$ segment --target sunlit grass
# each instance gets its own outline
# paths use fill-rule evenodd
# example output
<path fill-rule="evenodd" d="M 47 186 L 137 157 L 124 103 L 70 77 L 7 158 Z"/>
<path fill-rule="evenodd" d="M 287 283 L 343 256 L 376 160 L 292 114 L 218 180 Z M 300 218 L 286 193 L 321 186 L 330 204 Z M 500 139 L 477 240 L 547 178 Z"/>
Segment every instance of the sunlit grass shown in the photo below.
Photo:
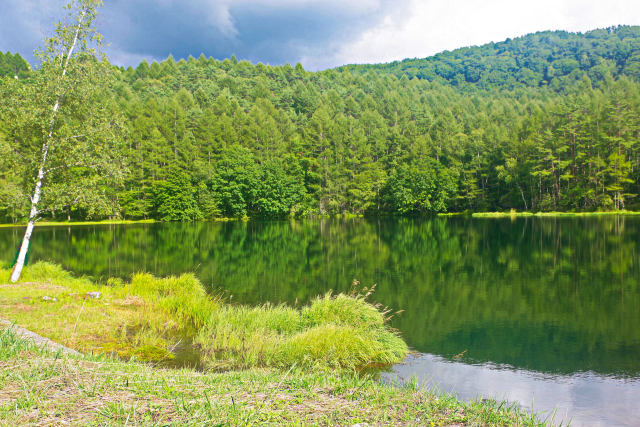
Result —
<path fill-rule="evenodd" d="M 20 282 L 14 285 L 8 284 L 9 270 L 0 270 L 0 305 L 3 317 L 48 338 L 84 353 L 109 353 L 125 358 L 135 358 L 143 360 L 169 359 L 173 357 L 169 349 L 186 335 L 192 334 L 218 305 L 217 299 L 208 297 L 195 277 L 190 275 L 157 279 L 145 274 L 136 274 L 128 284 L 115 280 L 108 281 L 106 285 L 97 285 L 87 278 L 76 278 L 59 266 L 44 262 L 40 262 L 25 268 Z M 100 298 L 89 297 L 89 292 L 100 292 Z"/>
<path fill-rule="evenodd" d="M 144 220 L 109 220 L 87 221 L 39 221 L 34 224 L 37 226 L 65 226 L 88 225 L 115 225 L 138 224 L 153 223 L 157 221 L 150 219 Z M 20 222 L 21 223 L 9 224 L 0 224 L 0 228 L 13 227 L 22 227 L 26 226 L 26 223 Z"/>
<path fill-rule="evenodd" d="M 632 211 L 620 210 L 618 211 L 578 212 L 530 212 L 526 211 L 522 212 L 521 211 L 499 212 L 477 212 L 472 214 L 472 217 L 477 218 L 493 218 L 516 217 L 581 217 L 604 216 L 611 216 L 622 215 L 627 216 L 640 215 L 640 211 Z"/>
<path fill-rule="evenodd" d="M 213 368 L 243 368 L 257 366 L 290 366 L 294 364 L 301 366 L 357 369 L 372 365 L 387 365 L 399 362 L 407 355 L 408 349 L 403 340 L 385 324 L 385 313 L 365 300 L 365 295 L 336 295 L 326 294 L 301 309 L 295 309 L 282 305 L 278 306 L 266 305 L 258 307 L 226 306 L 213 313 L 208 323 L 199 332 L 196 341 L 202 348 L 205 359 Z"/>
<path fill-rule="evenodd" d="M 219 373 L 202 373 L 187 369 L 162 369 L 151 365 L 93 356 L 77 356 L 50 352 L 18 337 L 10 330 L 0 331 L 0 425 L 356 425 L 511 425 L 534 426 L 543 424 L 536 417 L 521 410 L 515 405 L 488 400 L 463 402 L 450 395 L 424 390 L 415 381 L 394 387 L 382 384 L 373 377 L 346 371 L 310 370 L 296 367 L 285 369 L 252 369 Z"/>
<path fill-rule="evenodd" d="M 77 278 L 55 264 L 40 262 L 25 268 L 20 284 L 0 286 L 0 306 L 4 315 L 17 324 L 84 353 L 113 354 L 120 357 L 151 361 L 166 361 L 174 358 L 173 348 L 181 341 L 195 342 L 203 365 L 216 369 L 302 366 L 352 370 L 372 366 L 388 365 L 401 361 L 409 351 L 406 344 L 386 323 L 387 312 L 365 300 L 369 294 L 335 295 L 327 294 L 300 308 L 266 305 L 255 307 L 230 304 L 208 294 L 198 279 L 190 273 L 176 277 L 158 278 L 146 273 L 135 274 L 128 282 L 110 279 L 105 285 L 98 285 L 84 277 Z M 7 283 L 9 270 L 1 270 L 0 283 Z M 90 298 L 91 292 L 100 292 L 100 298 Z"/>

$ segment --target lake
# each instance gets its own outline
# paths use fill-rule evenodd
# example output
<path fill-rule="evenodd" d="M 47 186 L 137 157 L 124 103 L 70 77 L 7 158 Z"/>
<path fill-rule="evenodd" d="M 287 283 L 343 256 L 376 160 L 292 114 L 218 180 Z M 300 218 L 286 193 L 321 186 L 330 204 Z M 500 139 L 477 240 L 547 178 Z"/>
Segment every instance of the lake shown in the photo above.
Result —
<path fill-rule="evenodd" d="M 372 299 L 394 310 L 404 310 L 391 320 L 416 353 L 384 375 L 383 380 L 396 383 L 415 377 L 422 383 L 455 393 L 465 399 L 493 397 L 512 401 L 561 423 L 571 420 L 573 425 L 640 425 L 640 224 L 640 217 L 610 217 L 593 218 L 450 218 L 383 220 L 338 220 L 207 223 L 160 223 L 156 224 L 37 227 L 33 235 L 30 261 L 51 260 L 70 270 L 102 280 L 111 276 L 127 277 L 135 271 L 147 271 L 161 276 L 193 271 L 213 292 L 224 292 L 233 302 L 255 304 L 265 302 L 300 304 L 328 291 L 348 291 L 356 280 L 363 286 L 377 285 Z M 6 265 L 14 259 L 22 234 L 22 228 L 0 228 L 0 261 Z"/>

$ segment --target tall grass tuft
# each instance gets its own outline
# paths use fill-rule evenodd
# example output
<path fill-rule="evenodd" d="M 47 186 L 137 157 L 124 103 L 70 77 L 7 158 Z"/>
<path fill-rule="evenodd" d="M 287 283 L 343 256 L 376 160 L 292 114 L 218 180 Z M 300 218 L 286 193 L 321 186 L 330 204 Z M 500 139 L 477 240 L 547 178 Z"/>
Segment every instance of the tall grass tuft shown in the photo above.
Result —
<path fill-rule="evenodd" d="M 384 323 L 384 315 L 378 308 L 367 302 L 364 295 L 350 295 L 340 294 L 334 297 L 329 291 L 324 297 L 319 297 L 312 302 L 310 306 L 303 308 L 302 313 L 303 322 L 308 326 L 313 326 L 326 324 L 347 325 L 358 327 L 381 327 Z"/>
<path fill-rule="evenodd" d="M 87 278 L 76 278 L 57 265 L 39 262 L 24 269 L 22 285 L 7 288 L 0 293 L 14 299 L 16 309 L 12 315 L 45 336 L 61 339 L 61 343 L 87 351 L 116 354 L 122 357 L 134 357 L 139 360 L 165 360 L 173 358 L 172 349 L 181 341 L 193 342 L 201 350 L 203 364 L 215 369 L 292 366 L 355 369 L 376 365 L 387 365 L 401 361 L 408 352 L 406 344 L 388 325 L 385 311 L 367 301 L 368 294 L 328 294 L 318 297 L 302 308 L 267 304 L 255 307 L 223 303 L 221 299 L 209 295 L 199 280 L 192 274 L 160 278 L 144 273 L 135 274 L 129 282 L 109 280 L 102 286 L 94 284 Z M 29 310 L 19 311 L 26 292 L 29 297 Z M 101 298 L 89 298 L 88 291 L 101 291 Z"/>
<path fill-rule="evenodd" d="M 333 296 L 329 293 L 299 310 L 290 307 L 265 305 L 261 307 L 226 306 L 213 313 L 206 325 L 201 329 L 196 341 L 202 348 L 206 360 L 210 366 L 218 369 L 269 366 L 285 367 L 294 365 L 312 367 L 358 369 L 373 365 L 387 365 L 399 362 L 407 355 L 408 349 L 403 340 L 385 324 L 384 312 L 366 301 L 364 295 L 341 295 Z"/>
<path fill-rule="evenodd" d="M 20 339 L 11 328 L 0 328 L 0 361 L 7 360 L 17 356 L 23 352 L 32 350 L 36 347 L 32 342 Z"/>
<path fill-rule="evenodd" d="M 328 323 L 315 326 L 291 336 L 278 349 L 275 356 L 275 364 L 286 366 L 297 364 L 303 366 L 315 366 L 336 368 L 359 369 L 374 365 L 389 365 L 400 361 L 407 355 L 407 346 L 398 336 L 387 330 L 375 328 L 369 331 L 353 326 Z"/>
<path fill-rule="evenodd" d="M 157 278 L 147 273 L 140 273 L 133 276 L 129 285 L 125 285 L 123 290 L 126 294 L 141 297 L 150 303 L 154 308 L 162 310 L 182 327 L 189 327 L 196 330 L 202 327 L 212 312 L 218 308 L 218 301 L 210 297 L 199 280 L 192 274 L 184 274 L 178 277 Z"/>

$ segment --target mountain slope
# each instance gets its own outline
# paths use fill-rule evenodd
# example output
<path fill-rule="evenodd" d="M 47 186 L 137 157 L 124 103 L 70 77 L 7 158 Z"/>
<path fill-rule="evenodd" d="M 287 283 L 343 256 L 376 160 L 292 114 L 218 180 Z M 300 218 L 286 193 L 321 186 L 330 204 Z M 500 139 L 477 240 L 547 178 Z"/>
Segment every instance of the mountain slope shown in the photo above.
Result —
<path fill-rule="evenodd" d="M 500 87 L 509 89 L 524 86 L 535 87 L 548 85 L 558 91 L 570 81 L 580 80 L 586 75 L 594 82 L 601 82 L 608 73 L 615 77 L 625 75 L 640 81 L 640 26 L 619 26 L 582 33 L 571 33 L 563 31 L 552 31 L 540 32 L 501 42 L 443 52 L 425 59 L 406 59 L 385 64 L 365 65 L 348 65 L 337 69 L 357 73 L 376 72 L 440 82 L 460 87 L 476 86 L 485 89 Z"/>

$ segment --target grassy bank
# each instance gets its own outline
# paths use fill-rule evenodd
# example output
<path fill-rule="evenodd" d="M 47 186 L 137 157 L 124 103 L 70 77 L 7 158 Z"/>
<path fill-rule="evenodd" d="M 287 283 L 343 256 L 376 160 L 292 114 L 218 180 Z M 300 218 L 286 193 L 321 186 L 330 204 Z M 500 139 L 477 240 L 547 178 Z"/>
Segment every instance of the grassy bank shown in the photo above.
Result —
<path fill-rule="evenodd" d="M 540 212 L 520 211 L 498 212 L 477 212 L 473 213 L 469 211 L 461 212 L 453 212 L 439 213 L 435 216 L 442 217 L 470 216 L 476 218 L 530 217 L 572 217 L 613 216 L 618 215 L 631 216 L 640 215 L 640 211 L 630 211 L 623 210 L 619 211 L 585 212 Z M 146 220 L 111 220 L 89 221 L 38 221 L 35 226 L 76 226 L 99 225 L 116 225 L 137 224 L 154 223 L 159 221 L 151 219 Z M 331 218 L 340 219 L 352 219 L 365 218 L 362 214 L 348 214 L 326 215 L 314 215 L 309 218 L 314 219 L 327 219 Z M 220 217 L 207 220 L 211 222 L 223 222 L 250 221 L 249 217 L 237 218 Z M 27 223 L 17 223 L 15 224 L 0 224 L 0 228 L 25 227 Z"/>
<path fill-rule="evenodd" d="M 620 211 L 587 212 L 521 212 L 517 211 L 503 212 L 483 212 L 473 213 L 471 216 L 475 218 L 493 218 L 516 217 L 589 217 L 612 216 L 622 215 L 625 216 L 633 216 L 640 215 L 640 212 L 636 211 L 629 211 L 624 210 Z"/>
<path fill-rule="evenodd" d="M 85 354 L 78 356 L 50 352 L 16 336 L 11 330 L 0 330 L 0 424 L 62 423 L 101 424 L 262 424 L 266 423 L 340 425 L 364 422 L 376 424 L 447 424 L 538 425 L 536 418 L 508 405 L 489 401 L 464 403 L 450 396 L 418 389 L 414 383 L 397 388 L 379 383 L 369 369 L 402 361 L 408 350 L 402 339 L 386 325 L 388 312 L 367 302 L 368 294 L 323 295 L 304 307 L 231 305 L 220 298 L 208 296 L 199 281 L 191 275 L 159 279 L 147 274 L 137 274 L 129 281 L 111 280 L 102 286 L 72 275 L 54 264 L 38 263 L 26 268 L 19 284 L 8 284 L 9 270 L 0 270 L 0 314 L 12 322 Z M 92 298 L 90 292 L 100 292 L 99 298 Z"/>
<path fill-rule="evenodd" d="M 157 221 L 151 219 L 146 220 L 111 220 L 89 221 L 39 221 L 35 223 L 35 226 L 66 226 L 89 225 L 115 225 L 136 224 L 153 223 Z M 0 228 L 20 227 L 24 227 L 28 224 L 24 223 L 17 223 L 15 224 L 0 224 Z"/>
<path fill-rule="evenodd" d="M 239 368 L 305 366 L 352 369 L 391 364 L 402 360 L 408 352 L 406 344 L 386 323 L 386 313 L 366 301 L 366 295 L 324 295 L 303 307 L 271 306 L 250 307 L 225 303 L 222 299 L 208 295 L 201 283 L 193 275 L 187 274 L 178 277 L 156 278 L 148 274 L 135 274 L 130 281 L 111 280 L 100 286 L 85 278 L 77 278 L 54 264 L 37 263 L 25 269 L 20 283 L 0 285 L 0 310 L 10 321 L 83 353 L 113 354 L 128 359 L 182 364 L 189 363 L 217 370 Z M 9 270 L 0 270 L 0 283 L 8 283 Z"/>
<path fill-rule="evenodd" d="M 139 224 L 144 224 L 162 222 L 152 219 L 146 219 L 144 220 L 110 220 L 88 221 L 39 221 L 35 223 L 35 226 L 76 226 L 99 225 L 116 225 Z M 249 218 L 232 218 L 223 217 L 219 218 L 215 218 L 206 220 L 212 222 L 224 222 L 245 221 Z M 0 228 L 21 227 L 25 227 L 27 223 L 18 223 L 14 224 L 0 224 Z"/>
<path fill-rule="evenodd" d="M 540 425 L 536 419 L 511 406 L 491 401 L 463 403 L 448 395 L 436 394 L 419 389 L 412 383 L 403 387 L 385 386 L 370 377 L 345 372 L 315 371 L 298 369 L 253 369 L 221 373 L 159 368 L 150 365 L 93 356 L 72 356 L 49 352 L 17 337 L 10 331 L 0 331 L 0 425 L 64 424 L 87 425 L 349 425 L 360 423 L 374 425 Z"/>

